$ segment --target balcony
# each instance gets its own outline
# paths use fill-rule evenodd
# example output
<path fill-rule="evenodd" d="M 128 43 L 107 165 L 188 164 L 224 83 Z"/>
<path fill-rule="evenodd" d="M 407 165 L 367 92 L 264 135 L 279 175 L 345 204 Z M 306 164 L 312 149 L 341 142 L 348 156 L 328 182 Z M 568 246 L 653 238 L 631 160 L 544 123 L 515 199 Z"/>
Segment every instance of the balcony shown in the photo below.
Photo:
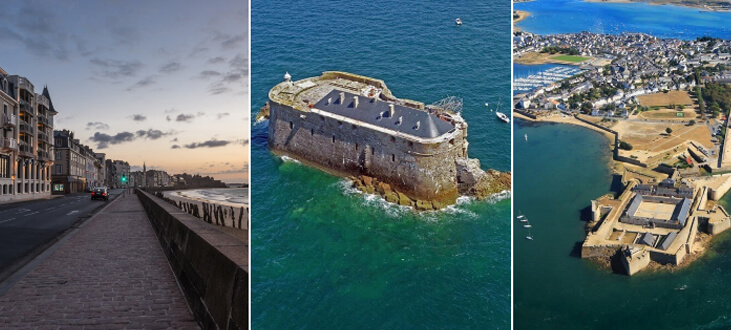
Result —
<path fill-rule="evenodd" d="M 48 118 L 44 115 L 40 115 L 36 118 L 38 118 L 38 123 L 41 124 L 48 126 L 50 126 Z"/>
<path fill-rule="evenodd" d="M 35 115 L 35 110 L 28 101 L 20 100 L 20 110 L 25 112 L 31 115 Z"/>
<path fill-rule="evenodd" d="M 39 130 L 38 137 L 39 142 L 49 143 L 48 142 L 48 135 L 46 133 Z"/>
<path fill-rule="evenodd" d="M 18 144 L 18 148 L 19 156 L 32 157 L 34 156 L 33 151 L 33 147 L 27 144 L 21 142 L 21 143 Z"/>
<path fill-rule="evenodd" d="M 49 161 L 51 160 L 48 152 L 44 150 L 40 150 L 40 148 L 37 153 L 38 157 L 40 160 Z"/>
<path fill-rule="evenodd" d="M 32 92 L 34 91 L 34 87 L 32 83 L 29 82 L 26 78 L 20 77 L 19 76 L 18 83 L 18 87 L 22 89 L 26 89 L 27 91 Z"/>
<path fill-rule="evenodd" d="M 13 127 L 18 124 L 16 123 L 18 122 L 17 117 L 13 114 L 1 114 L 2 120 L 2 127 Z"/>
<path fill-rule="evenodd" d="M 0 137 L 0 148 L 4 151 L 12 151 L 17 150 L 18 146 L 17 141 L 13 138 Z"/>
<path fill-rule="evenodd" d="M 26 122 L 21 120 L 21 124 L 19 126 L 21 132 L 25 132 L 32 135 L 35 131 L 35 128 L 31 125 Z"/>

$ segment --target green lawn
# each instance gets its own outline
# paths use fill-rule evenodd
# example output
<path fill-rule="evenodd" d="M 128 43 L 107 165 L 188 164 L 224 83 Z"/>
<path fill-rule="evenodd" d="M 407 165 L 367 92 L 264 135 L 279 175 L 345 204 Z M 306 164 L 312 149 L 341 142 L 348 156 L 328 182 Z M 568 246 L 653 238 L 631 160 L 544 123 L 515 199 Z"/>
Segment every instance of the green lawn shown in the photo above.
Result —
<path fill-rule="evenodd" d="M 577 63 L 585 61 L 589 59 L 588 57 L 577 56 L 573 55 L 557 55 L 550 58 L 552 59 L 560 61 L 570 62 Z"/>

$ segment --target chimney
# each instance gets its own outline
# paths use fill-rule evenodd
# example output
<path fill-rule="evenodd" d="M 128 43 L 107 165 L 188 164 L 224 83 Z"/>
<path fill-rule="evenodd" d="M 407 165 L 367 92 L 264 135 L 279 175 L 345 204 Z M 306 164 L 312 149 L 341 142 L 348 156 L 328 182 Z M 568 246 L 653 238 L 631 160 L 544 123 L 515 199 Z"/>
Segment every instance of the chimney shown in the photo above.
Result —
<path fill-rule="evenodd" d="M 414 127 L 415 130 L 418 130 L 420 127 L 420 121 L 417 121 Z"/>
<path fill-rule="evenodd" d="M 397 125 L 401 125 L 402 121 L 402 116 L 400 116 L 397 121 L 396 124 Z"/>
<path fill-rule="evenodd" d="M 344 104 L 345 98 L 345 93 L 343 92 L 338 93 L 340 94 L 340 101 L 339 101 L 341 105 Z"/>
<path fill-rule="evenodd" d="M 395 105 L 393 104 L 389 104 L 389 117 L 393 117 L 395 114 Z"/>
<path fill-rule="evenodd" d="M 359 101 L 358 96 L 354 96 L 353 99 L 354 108 L 357 108 L 359 103 Z"/>
<path fill-rule="evenodd" d="M 332 104 L 332 97 L 328 98 L 328 99 L 326 103 L 326 105 L 328 105 Z"/>

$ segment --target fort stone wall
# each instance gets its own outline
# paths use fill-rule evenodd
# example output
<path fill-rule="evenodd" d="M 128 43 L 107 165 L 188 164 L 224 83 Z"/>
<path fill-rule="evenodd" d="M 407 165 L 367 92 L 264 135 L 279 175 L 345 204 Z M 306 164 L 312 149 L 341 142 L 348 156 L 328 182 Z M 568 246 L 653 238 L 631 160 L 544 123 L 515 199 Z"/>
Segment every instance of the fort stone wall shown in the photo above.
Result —
<path fill-rule="evenodd" d="M 401 135 L 392 135 L 382 131 L 321 113 L 297 110 L 270 100 L 269 147 L 276 153 L 286 155 L 320 167 L 327 171 L 353 176 L 366 175 L 379 178 L 379 180 L 389 184 L 396 190 L 414 199 L 443 201 L 453 203 L 459 195 L 456 179 L 457 174 L 456 159 L 467 156 L 466 129 L 457 129 L 447 134 L 447 139 L 431 139 L 424 142 Z"/>

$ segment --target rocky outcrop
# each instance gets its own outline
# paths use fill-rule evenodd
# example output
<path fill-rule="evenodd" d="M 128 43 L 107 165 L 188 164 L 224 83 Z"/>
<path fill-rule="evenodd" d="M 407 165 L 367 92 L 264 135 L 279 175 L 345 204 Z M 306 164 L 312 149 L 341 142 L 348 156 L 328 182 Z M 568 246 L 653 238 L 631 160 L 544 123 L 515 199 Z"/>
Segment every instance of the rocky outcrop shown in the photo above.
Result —
<path fill-rule="evenodd" d="M 456 161 L 458 173 L 456 178 L 459 186 L 459 191 L 461 195 L 470 196 L 480 199 L 484 199 L 492 195 L 511 189 L 511 172 L 502 172 L 492 169 L 485 171 L 481 169 L 479 160 L 475 159 L 465 159 L 461 158 Z M 353 186 L 363 192 L 371 194 L 377 194 L 383 197 L 386 201 L 400 205 L 413 207 L 418 210 L 438 210 L 446 207 L 456 202 L 456 198 L 448 198 L 448 200 L 424 200 L 412 198 L 402 192 L 398 191 L 392 186 L 373 177 L 362 175 L 355 177 L 350 177 L 353 183 Z"/>
<path fill-rule="evenodd" d="M 491 169 L 485 171 L 480 168 L 480 163 L 478 159 L 459 158 L 455 161 L 457 168 L 457 179 L 459 191 L 461 195 L 473 196 L 478 199 L 483 199 L 500 192 L 511 189 L 511 172 L 502 172 Z"/>

